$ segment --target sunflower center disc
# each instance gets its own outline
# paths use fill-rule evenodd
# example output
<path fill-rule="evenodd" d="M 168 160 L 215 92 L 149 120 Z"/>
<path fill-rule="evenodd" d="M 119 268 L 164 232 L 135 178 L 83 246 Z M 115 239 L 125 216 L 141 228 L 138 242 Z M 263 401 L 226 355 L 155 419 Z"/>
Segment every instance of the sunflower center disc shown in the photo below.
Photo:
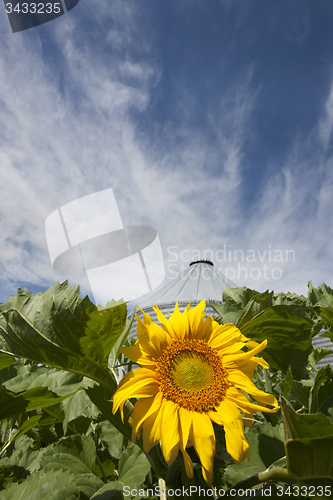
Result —
<path fill-rule="evenodd" d="M 164 350 L 156 366 L 156 372 L 158 376 L 160 389 L 166 399 L 172 401 L 182 407 L 190 411 L 207 412 L 211 411 L 218 406 L 224 397 L 229 384 L 227 380 L 227 372 L 218 353 L 214 350 L 203 340 L 186 339 L 184 340 L 176 340 Z"/>
<path fill-rule="evenodd" d="M 207 360 L 201 358 L 188 352 L 187 352 L 182 355 L 176 356 L 173 362 L 172 370 L 171 370 L 175 383 L 182 389 L 190 391 L 198 391 L 209 387 L 213 383 L 214 377 L 214 372 L 212 367 L 208 364 Z"/>

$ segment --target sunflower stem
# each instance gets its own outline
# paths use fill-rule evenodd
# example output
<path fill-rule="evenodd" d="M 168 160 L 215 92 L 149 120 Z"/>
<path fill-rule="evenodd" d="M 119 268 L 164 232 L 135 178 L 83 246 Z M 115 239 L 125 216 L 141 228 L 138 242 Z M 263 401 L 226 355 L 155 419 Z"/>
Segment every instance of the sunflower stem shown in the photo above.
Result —
<path fill-rule="evenodd" d="M 104 483 L 107 483 L 108 481 L 105 471 L 103 467 L 102 463 L 97 454 L 96 453 L 96 457 L 97 463 L 99 467 L 102 474 L 103 479 Z"/>
<path fill-rule="evenodd" d="M 314 364 L 310 363 L 309 364 L 309 365 L 317 374 L 318 370 L 315 366 Z"/>
<path fill-rule="evenodd" d="M 229 492 L 233 492 L 242 489 L 250 488 L 261 483 L 271 481 L 269 480 L 276 481 L 297 481 L 298 479 L 296 476 L 290 473 L 284 468 L 274 468 L 257 474 L 239 482 L 227 491 L 226 492 L 227 496 Z M 223 497 L 220 497 L 221 500 Z"/>
<path fill-rule="evenodd" d="M 272 394 L 272 389 L 270 377 L 268 369 L 264 368 L 264 374 L 265 388 L 265 392 Z"/>

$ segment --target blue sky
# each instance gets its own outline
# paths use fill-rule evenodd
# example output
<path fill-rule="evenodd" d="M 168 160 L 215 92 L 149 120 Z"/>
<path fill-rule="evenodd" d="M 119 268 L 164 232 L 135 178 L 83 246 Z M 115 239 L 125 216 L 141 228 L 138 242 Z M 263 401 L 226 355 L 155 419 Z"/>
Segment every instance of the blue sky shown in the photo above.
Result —
<path fill-rule="evenodd" d="M 79 282 L 76 276 L 57 273 L 51 266 L 45 237 L 44 220 L 57 208 L 78 198 L 103 189 L 113 188 L 124 223 L 129 225 L 144 224 L 157 228 L 163 248 L 167 277 L 189 265 L 190 256 L 212 257 L 217 267 L 236 283 L 261 290 L 270 289 L 306 294 L 309 279 L 317 286 L 324 281 L 333 287 L 332 270 L 333 146 L 333 4 L 325 0 L 300 0 L 272 2 L 265 0 L 181 0 L 177 2 L 168 0 L 80 0 L 79 4 L 66 15 L 39 27 L 12 34 L 4 6 L 0 4 L 0 167 L 1 171 L 0 300 L 5 301 L 20 286 L 26 286 L 35 292 L 68 278 L 70 283 Z M 216 259 L 224 248 L 239 252 L 226 261 Z"/>

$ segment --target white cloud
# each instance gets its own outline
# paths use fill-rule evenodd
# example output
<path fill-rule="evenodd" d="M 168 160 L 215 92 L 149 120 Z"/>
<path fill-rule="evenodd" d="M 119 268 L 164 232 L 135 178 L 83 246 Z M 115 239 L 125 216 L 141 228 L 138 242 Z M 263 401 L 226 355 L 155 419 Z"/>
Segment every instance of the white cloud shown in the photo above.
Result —
<path fill-rule="evenodd" d="M 329 144 L 332 132 L 333 124 L 333 84 L 331 87 L 330 93 L 326 101 L 325 106 L 325 112 L 318 125 L 318 135 L 324 149 L 326 150 Z"/>

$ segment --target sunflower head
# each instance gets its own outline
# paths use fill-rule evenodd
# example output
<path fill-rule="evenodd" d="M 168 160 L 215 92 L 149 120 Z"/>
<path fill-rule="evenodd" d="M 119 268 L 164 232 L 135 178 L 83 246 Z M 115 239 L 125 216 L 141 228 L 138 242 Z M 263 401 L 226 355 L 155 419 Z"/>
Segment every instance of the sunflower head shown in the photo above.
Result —
<path fill-rule="evenodd" d="M 131 440 L 135 441 L 141 430 L 145 452 L 149 452 L 152 447 L 160 443 L 166 462 L 171 465 L 180 450 L 183 454 L 187 476 L 193 477 L 193 464 L 186 450 L 188 442 L 192 444 L 200 459 L 204 478 L 210 486 L 213 478 L 213 459 L 215 451 L 215 437 L 212 422 L 224 427 L 227 450 L 237 464 L 250 456 L 250 449 L 245 439 L 243 419 L 252 418 L 254 411 L 276 412 L 279 408 L 275 397 L 256 388 L 252 381 L 254 370 L 258 364 L 266 368 L 270 367 L 262 358 L 254 356 L 266 347 L 267 340 L 259 344 L 249 340 L 232 324 L 220 325 L 210 317 L 204 318 L 205 300 L 193 308 L 187 307 L 183 314 L 179 312 L 178 302 L 172 315 L 167 319 L 156 306 L 153 306 L 161 326 L 154 323 L 148 314 L 143 313 L 143 321 L 136 315 L 138 323 L 137 331 L 138 339 L 134 347 L 124 347 L 120 350 L 130 359 L 142 367 L 129 373 L 121 380 L 113 400 L 113 414 L 120 408 L 123 417 L 123 405 L 128 398 L 139 398 L 135 405 L 130 420 L 133 431 Z M 260 403 L 252 403 L 245 393 L 250 395 Z"/>

